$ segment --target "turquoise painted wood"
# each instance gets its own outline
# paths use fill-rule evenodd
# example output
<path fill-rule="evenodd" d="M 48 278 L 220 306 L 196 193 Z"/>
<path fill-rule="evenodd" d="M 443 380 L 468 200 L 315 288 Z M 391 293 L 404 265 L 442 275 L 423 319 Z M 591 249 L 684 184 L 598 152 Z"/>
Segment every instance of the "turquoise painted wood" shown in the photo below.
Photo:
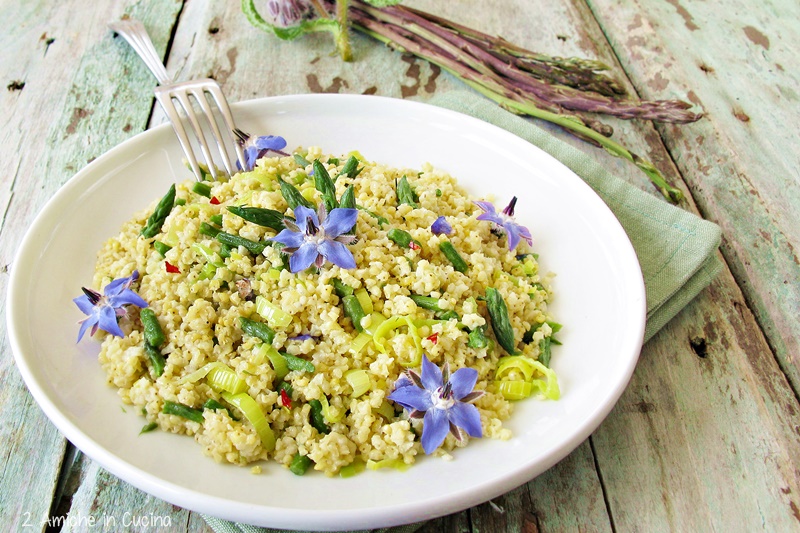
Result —
<path fill-rule="evenodd" d="M 605 423 L 566 459 L 528 484 L 485 504 L 423 524 L 421 531 L 611 531 L 800 530 L 800 376 L 799 265 L 800 227 L 795 222 L 800 202 L 796 121 L 800 114 L 797 92 L 800 62 L 793 51 L 800 39 L 800 8 L 792 2 L 596 0 L 463 0 L 457 3 L 416 0 L 407 3 L 550 55 L 594 57 L 608 63 L 630 91 L 646 98 L 685 98 L 703 109 L 705 119 L 682 127 L 610 120 L 618 140 L 653 163 L 687 194 L 682 206 L 720 224 L 725 234 L 721 254 L 726 266 L 720 277 L 646 346 L 629 387 Z M 5 88 L 0 93 L 0 292 L 6 293 L 16 245 L 35 214 L 66 180 L 92 159 L 127 138 L 165 119 L 148 96 L 156 83 L 132 52 L 105 29 L 105 24 L 127 13 L 144 21 L 175 78 L 214 76 L 233 101 L 271 95 L 317 92 L 363 93 L 422 100 L 464 87 L 458 80 L 419 59 L 393 51 L 364 36 L 354 35 L 355 62 L 343 63 L 333 55 L 330 38 L 317 34 L 289 44 L 251 28 L 234 2 L 175 1 L 21 2 L 1 0 L 0 73 Z M 106 525 L 136 516 L 169 521 L 169 531 L 211 531 L 200 516 L 152 497 L 115 478 L 72 447 L 45 418 L 21 382 L 7 340 L 4 320 L 0 320 L 0 523 L 12 530 L 41 530 L 56 522 L 69 531 L 85 531 L 89 516 Z M 643 175 L 630 164 L 549 127 L 637 187 L 653 192 Z M 127 530 L 146 531 L 157 529 L 141 520 Z"/>

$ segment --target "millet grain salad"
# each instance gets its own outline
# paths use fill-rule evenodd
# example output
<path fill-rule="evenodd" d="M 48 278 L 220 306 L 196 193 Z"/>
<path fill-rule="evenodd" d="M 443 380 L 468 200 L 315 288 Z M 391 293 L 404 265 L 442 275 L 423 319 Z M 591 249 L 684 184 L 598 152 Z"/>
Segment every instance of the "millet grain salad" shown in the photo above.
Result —
<path fill-rule="evenodd" d="M 214 460 L 242 465 L 271 458 L 301 475 L 310 467 L 330 475 L 351 475 L 366 467 L 406 467 L 422 452 L 443 456 L 475 437 L 511 438 L 502 422 L 511 416 L 513 401 L 531 396 L 558 399 L 558 385 L 549 363 L 553 334 L 560 328 L 547 311 L 551 295 L 548 275 L 540 275 L 530 233 L 513 219 L 516 197 L 499 213 L 489 201 L 473 201 L 451 176 L 426 164 L 420 171 L 387 167 L 354 154 L 340 158 L 323 154 L 318 147 L 285 155 L 281 137 L 260 137 L 248 146 L 246 169 L 225 182 L 184 182 L 171 189 L 159 202 L 134 216 L 99 252 L 93 286 L 75 301 L 86 315 L 79 336 L 90 330 L 102 343 L 99 361 L 124 403 L 132 405 L 148 420 L 144 429 L 191 435 Z"/>

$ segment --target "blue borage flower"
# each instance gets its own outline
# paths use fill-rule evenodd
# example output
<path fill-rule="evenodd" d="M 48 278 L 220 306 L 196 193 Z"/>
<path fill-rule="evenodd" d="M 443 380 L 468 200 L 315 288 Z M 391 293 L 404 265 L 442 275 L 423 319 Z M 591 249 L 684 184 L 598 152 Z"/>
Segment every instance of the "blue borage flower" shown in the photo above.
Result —
<path fill-rule="evenodd" d="M 471 403 L 483 395 L 484 391 L 473 391 L 478 375 L 477 370 L 470 368 L 462 368 L 450 375 L 448 362 L 440 369 L 423 355 L 420 375 L 409 369 L 396 381 L 394 390 L 387 398 L 397 403 L 409 411 L 411 418 L 423 418 L 423 429 L 421 443 L 426 454 L 430 454 L 440 446 L 449 432 L 460 442 L 463 438 L 462 430 L 472 437 L 482 437 L 480 415 L 477 408 Z"/>
<path fill-rule="evenodd" d="M 530 245 L 532 245 L 532 237 L 530 231 L 526 227 L 519 224 L 514 220 L 514 211 L 517 200 L 515 195 L 510 202 L 501 213 L 497 213 L 496 209 L 492 203 L 487 201 L 474 201 L 473 203 L 484 211 L 477 219 L 491 222 L 504 231 L 507 237 L 509 250 L 514 250 L 522 238 Z"/>
<path fill-rule="evenodd" d="M 265 136 L 252 137 L 248 136 L 242 144 L 245 159 L 244 163 L 246 167 L 242 170 L 251 171 L 254 169 L 257 160 L 271 151 L 283 156 L 289 155 L 281 150 L 286 147 L 287 141 L 282 137 L 269 135 Z"/>
<path fill-rule="evenodd" d="M 304 270 L 313 264 L 320 268 L 326 260 L 344 269 L 352 269 L 356 266 L 354 257 L 345 245 L 350 244 L 357 238 L 353 235 L 346 235 L 356 223 L 358 212 L 353 208 L 333 208 L 329 214 L 321 203 L 317 211 L 298 205 L 294 210 L 295 221 L 284 219 L 285 228 L 271 240 L 285 245 L 281 251 L 290 255 L 290 271 L 294 273 Z"/>
<path fill-rule="evenodd" d="M 448 223 L 444 216 L 440 216 L 432 223 L 431 228 L 432 233 L 438 235 L 442 234 L 449 235 L 453 232 L 452 226 Z"/>
<path fill-rule="evenodd" d="M 97 330 L 101 329 L 115 336 L 125 337 L 118 323 L 118 319 L 126 315 L 127 311 L 125 306 L 132 305 L 142 308 L 148 307 L 147 303 L 130 288 L 132 284 L 139 276 L 136 270 L 128 277 L 116 279 L 105 286 L 103 294 L 88 288 L 82 287 L 83 295 L 78 297 L 73 300 L 80 310 L 88 316 L 80 322 L 81 326 L 78 335 L 79 342 L 87 330 L 91 327 L 91 335 L 95 334 Z"/>

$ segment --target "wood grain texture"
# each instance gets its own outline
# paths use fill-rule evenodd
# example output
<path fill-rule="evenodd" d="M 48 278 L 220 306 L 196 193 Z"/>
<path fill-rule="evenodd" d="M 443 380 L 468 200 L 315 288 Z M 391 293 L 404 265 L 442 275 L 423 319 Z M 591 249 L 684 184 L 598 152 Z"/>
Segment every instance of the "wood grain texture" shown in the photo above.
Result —
<path fill-rule="evenodd" d="M 702 106 L 706 117 L 695 124 L 659 128 L 703 215 L 723 227 L 723 253 L 795 392 L 800 392 L 800 254 L 800 228 L 796 214 L 800 209 L 800 155 L 795 148 L 800 142 L 800 133 L 791 125 L 800 114 L 799 75 L 796 65 L 796 51 L 790 43 L 800 42 L 800 27 L 787 21 L 800 21 L 800 3 L 777 1 L 760 2 L 757 10 L 744 0 L 729 0 L 720 8 L 717 2 L 685 0 L 656 3 L 636 0 L 592 0 L 588 2 L 640 94 L 653 98 L 684 96 Z"/>
<path fill-rule="evenodd" d="M 797 116 L 797 62 L 791 46 L 798 41 L 798 6 L 772 0 L 755 7 L 743 0 L 649 2 L 633 0 L 540 0 L 463 0 L 459 3 L 416 0 L 408 3 L 551 55 L 594 57 L 606 62 L 630 89 L 645 97 L 686 98 L 701 106 L 707 117 L 695 125 L 669 126 L 611 120 L 617 139 L 655 165 L 690 196 L 682 205 L 721 224 L 727 236 L 722 250 L 730 268 L 646 346 L 630 385 L 607 420 L 567 458 L 533 481 L 486 504 L 426 523 L 421 531 L 462 532 L 800 530 L 800 409 L 798 405 L 798 272 L 795 251 L 800 230 L 793 222 L 798 205 L 797 135 L 788 116 Z M 0 92 L 0 147 L 0 294 L 5 294 L 16 245 L 35 214 L 66 180 L 93 158 L 148 126 L 165 120 L 151 97 L 154 80 L 128 47 L 105 30 L 105 24 L 127 13 L 143 20 L 162 54 L 171 43 L 166 67 L 178 79 L 212 75 L 234 101 L 279 94 L 336 92 L 428 100 L 433 95 L 464 88 L 457 80 L 422 61 L 391 50 L 363 36 L 354 36 L 355 62 L 343 63 L 333 55 L 329 35 L 313 35 L 288 44 L 249 26 L 236 2 L 178 1 L 173 0 L 84 3 L 0 0 L 0 15 L 10 23 L 0 35 L 0 69 L 6 89 Z M 172 531 L 210 531 L 200 516 L 149 496 L 114 477 L 72 449 L 36 407 L 15 370 L 6 338 L 5 319 L 0 324 L 0 523 L 18 528 L 26 518 L 40 521 L 51 512 L 67 520 L 67 531 L 81 531 L 80 519 L 90 517 L 120 526 L 127 515 L 133 531 L 142 531 L 142 516 L 169 518 Z M 644 175 L 628 163 L 544 125 L 629 182 L 654 194 Z"/>

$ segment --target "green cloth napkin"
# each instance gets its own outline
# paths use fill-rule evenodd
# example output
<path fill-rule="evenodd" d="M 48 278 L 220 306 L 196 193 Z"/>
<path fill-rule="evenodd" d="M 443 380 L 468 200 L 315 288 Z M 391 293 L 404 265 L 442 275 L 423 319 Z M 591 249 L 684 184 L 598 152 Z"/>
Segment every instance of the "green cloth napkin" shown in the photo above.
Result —
<path fill-rule="evenodd" d="M 433 99 L 431 103 L 467 114 L 503 128 L 532 143 L 563 163 L 579 176 L 598 193 L 620 222 L 630 239 L 641 266 L 646 290 L 647 321 L 645 335 L 646 342 L 708 285 L 722 268 L 716 252 L 720 243 L 721 233 L 718 226 L 631 185 L 610 173 L 586 154 L 527 121 L 502 109 L 485 98 L 467 92 L 454 92 Z"/>
<path fill-rule="evenodd" d="M 591 186 L 614 213 L 628 234 L 639 260 L 646 288 L 647 320 L 645 335 L 646 342 L 699 293 L 722 269 L 716 253 L 722 235 L 718 226 L 639 189 L 612 175 L 589 156 L 527 121 L 502 109 L 488 100 L 475 94 L 459 91 L 436 97 L 429 103 L 464 113 L 501 127 L 532 143 L 562 162 Z M 228 522 L 211 517 L 205 517 L 208 524 L 218 533 L 266 533 L 279 531 Z M 409 533 L 419 528 L 420 523 L 375 531 L 391 533 Z"/>

